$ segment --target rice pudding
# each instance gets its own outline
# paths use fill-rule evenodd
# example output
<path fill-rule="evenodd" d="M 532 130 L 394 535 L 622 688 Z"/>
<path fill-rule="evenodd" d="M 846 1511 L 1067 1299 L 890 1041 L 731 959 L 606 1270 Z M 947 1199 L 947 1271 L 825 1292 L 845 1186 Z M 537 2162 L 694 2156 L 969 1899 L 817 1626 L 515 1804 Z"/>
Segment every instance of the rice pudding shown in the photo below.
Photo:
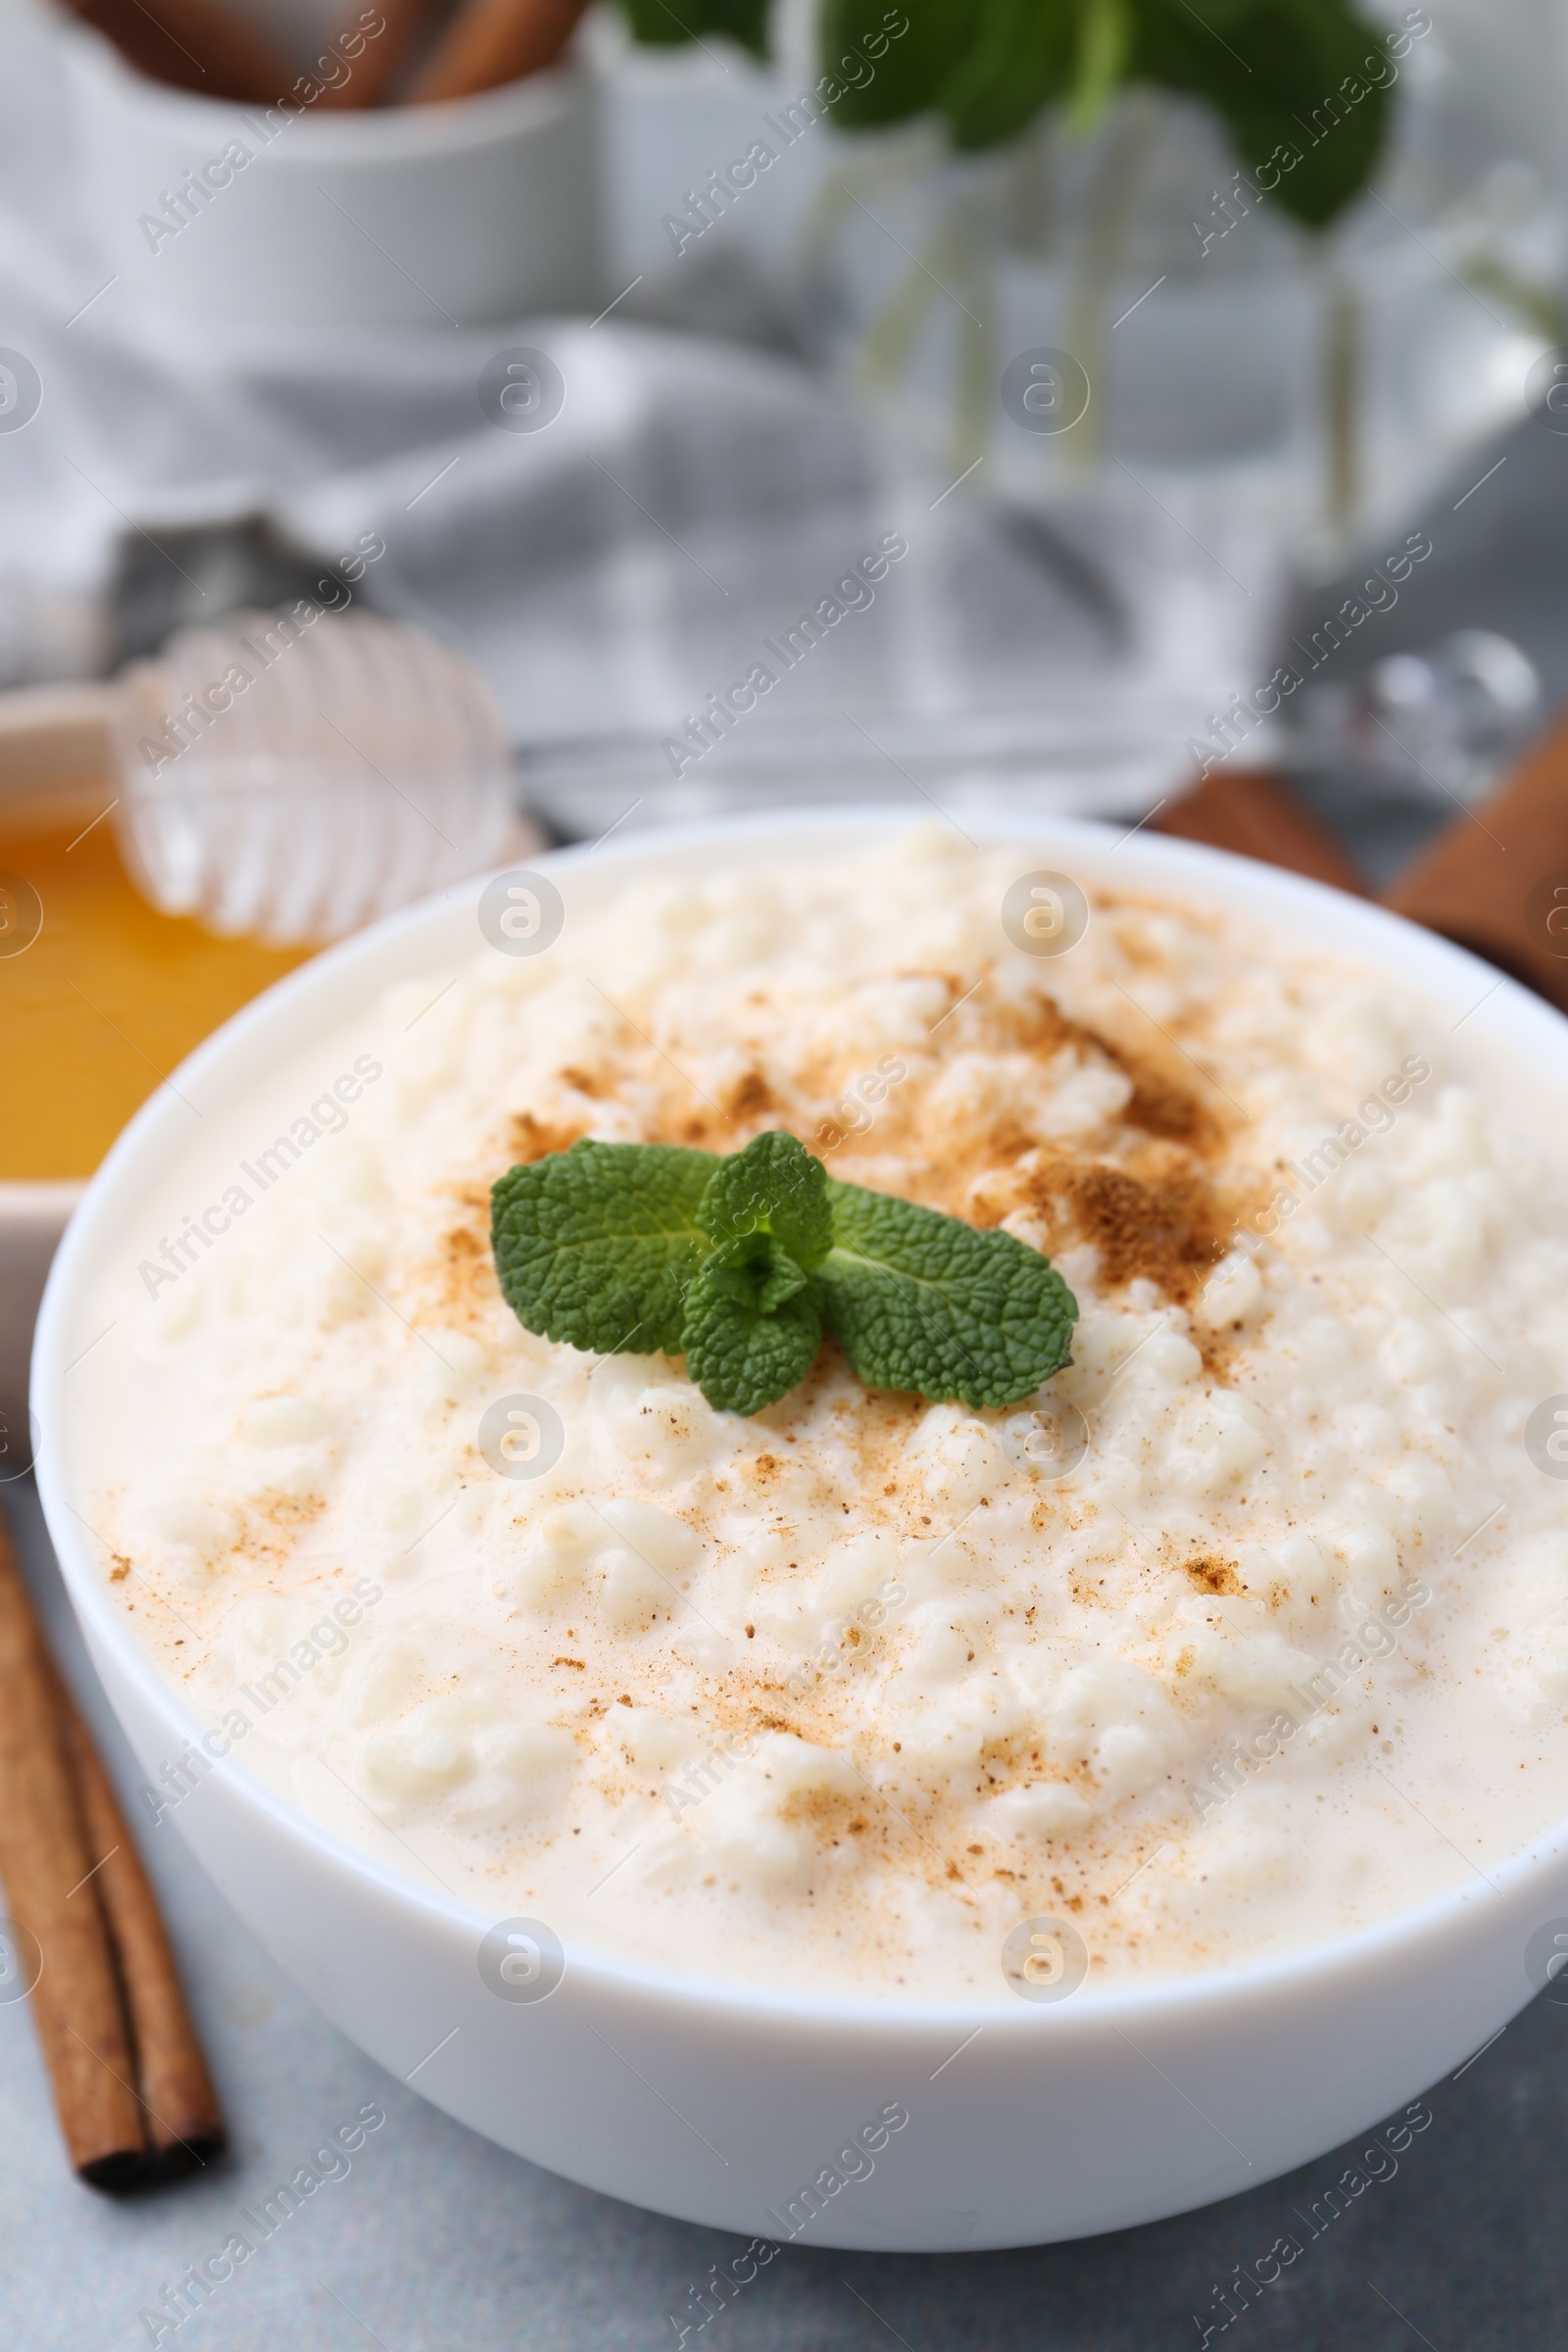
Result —
<path fill-rule="evenodd" d="M 239 1760 L 352 1843 L 491 1915 L 539 1917 L 573 1943 L 741 1983 L 1007 1999 L 998 1955 L 1017 1922 L 1045 1913 L 1077 1923 L 1094 1982 L 1212 1969 L 1331 1937 L 1457 1886 L 1562 1816 L 1568 1785 L 1568 1549 L 1558 1490 L 1523 1441 L 1531 1409 L 1568 1385 L 1562 1108 L 1377 970 L 1236 916 L 1087 887 L 1088 928 L 1058 955 L 1003 914 L 1033 855 L 963 846 L 934 827 L 872 845 L 747 858 L 593 891 L 587 864 L 558 869 L 566 919 L 538 954 L 491 947 L 343 1019 L 253 1106 L 209 1122 L 104 1312 L 115 1326 L 75 1374 L 90 1517 L 111 1590 L 210 1732 L 145 1792 L 160 1819 Z M 1006 1233 L 1050 1255 L 1079 1303 L 1070 1363 L 1035 1396 L 990 1411 L 862 1386 L 828 1342 L 804 1384 L 752 1417 L 712 1409 L 673 1357 L 584 1353 L 526 1332 L 500 1296 L 489 1243 L 490 1187 L 582 1138 L 732 1151 L 770 1128 L 794 1133 L 838 1178 Z"/>

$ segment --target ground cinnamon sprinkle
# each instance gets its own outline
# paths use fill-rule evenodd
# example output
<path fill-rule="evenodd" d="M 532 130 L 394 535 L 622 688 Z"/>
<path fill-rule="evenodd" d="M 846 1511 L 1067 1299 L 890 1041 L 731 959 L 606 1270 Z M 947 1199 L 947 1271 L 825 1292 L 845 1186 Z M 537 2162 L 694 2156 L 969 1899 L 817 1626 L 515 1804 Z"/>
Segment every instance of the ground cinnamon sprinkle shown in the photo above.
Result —
<path fill-rule="evenodd" d="M 541 1121 L 530 1111 L 525 1110 L 512 1115 L 509 1124 L 508 1142 L 514 1164 L 532 1164 L 555 1152 L 568 1148 L 584 1133 L 580 1127 L 568 1128 Z"/>
<path fill-rule="evenodd" d="M 1192 1093 L 1147 1064 L 1134 1064 L 1120 1054 L 1115 1056 L 1133 1080 L 1135 1092 L 1124 1114 L 1128 1123 L 1150 1134 L 1202 1149 L 1216 1139 L 1216 1123 Z"/>
<path fill-rule="evenodd" d="M 1201 1590 L 1216 1595 L 1246 1596 L 1247 1589 L 1240 1580 L 1235 1564 L 1209 1554 L 1201 1554 L 1183 1562 L 1185 1572 L 1194 1584 Z"/>
<path fill-rule="evenodd" d="M 1140 1177 L 1105 1161 L 1079 1161 L 1059 1151 L 1034 1167 L 1027 1189 L 1035 1205 L 1046 1211 L 1061 1240 L 1071 1237 L 1094 1245 L 1099 1254 L 1098 1282 L 1110 1290 L 1142 1278 L 1153 1283 L 1175 1301 L 1189 1303 L 1225 1250 L 1224 1227 L 1212 1189 L 1201 1172 L 1186 1164 L 1166 1165 Z"/>
<path fill-rule="evenodd" d="M 727 1096 L 723 1106 L 730 1119 L 739 1122 L 754 1119 L 777 1106 L 773 1094 L 762 1072 L 754 1068 L 744 1074 Z"/>
<path fill-rule="evenodd" d="M 1124 1122 L 1146 1133 L 1206 1152 L 1219 1140 L 1220 1126 L 1215 1116 L 1182 1080 L 1147 1054 L 1136 1052 L 1066 1014 L 1050 995 L 1042 994 L 1027 1006 L 1009 1006 L 997 1024 L 1011 1041 L 1049 1056 L 1068 1044 L 1105 1058 L 1131 1081 L 1134 1091 L 1123 1114 Z"/>

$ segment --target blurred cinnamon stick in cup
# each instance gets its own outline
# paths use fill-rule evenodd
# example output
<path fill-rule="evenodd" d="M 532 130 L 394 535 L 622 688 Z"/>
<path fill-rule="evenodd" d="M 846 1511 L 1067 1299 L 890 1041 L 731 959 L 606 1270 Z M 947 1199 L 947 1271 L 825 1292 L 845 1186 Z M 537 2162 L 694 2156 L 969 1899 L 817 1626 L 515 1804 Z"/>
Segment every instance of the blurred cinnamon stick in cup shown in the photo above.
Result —
<path fill-rule="evenodd" d="M 1385 896 L 1387 906 L 1466 947 L 1568 1012 L 1568 722 L 1559 722 L 1492 796 L 1474 810 L 1453 818 Z"/>
<path fill-rule="evenodd" d="M 373 13 L 381 19 L 381 30 L 365 34 L 357 50 L 352 41 L 343 54 L 351 63 L 346 79 L 326 85 L 316 103 L 319 111 L 354 111 L 380 105 L 391 93 L 404 71 L 423 29 L 428 13 L 427 0 L 378 0 Z M 363 12 L 356 7 L 331 37 L 334 47 L 347 35 L 361 39 Z"/>
<path fill-rule="evenodd" d="M 241 19 L 210 0 L 64 0 L 74 14 L 109 38 L 130 65 L 153 79 L 213 98 L 270 105 L 279 103 L 296 76 L 283 52 Z"/>
<path fill-rule="evenodd" d="M 222 2145 L 222 2122 L 179 1986 L 164 1925 L 100 1759 L 58 1679 L 0 1519 L 0 1878 L 7 1901 L 11 1997 L 28 1994 L 68 2151 L 78 2176 L 94 2186 L 116 2189 L 138 2185 L 170 2168 L 172 2158 L 203 2161 Z"/>
<path fill-rule="evenodd" d="M 585 10 L 586 0 L 465 0 L 411 87 L 411 103 L 439 103 L 497 87 L 552 66 L 560 59 Z"/>

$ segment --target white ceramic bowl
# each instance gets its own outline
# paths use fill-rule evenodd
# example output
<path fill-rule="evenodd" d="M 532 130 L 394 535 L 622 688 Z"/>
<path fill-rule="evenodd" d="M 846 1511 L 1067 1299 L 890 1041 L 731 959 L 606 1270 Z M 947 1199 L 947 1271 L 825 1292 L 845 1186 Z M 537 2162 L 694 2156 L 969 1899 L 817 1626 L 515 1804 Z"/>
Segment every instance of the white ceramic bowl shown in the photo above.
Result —
<path fill-rule="evenodd" d="M 587 74 L 571 66 L 451 104 L 329 113 L 240 107 L 171 88 L 135 74 L 104 39 L 76 24 L 60 27 L 73 97 L 84 216 L 104 269 L 122 281 L 115 301 L 190 319 L 276 329 L 423 329 L 439 333 L 546 312 L 598 309 L 599 282 L 593 89 Z M 172 209 L 191 172 L 199 187 Z M 251 160 L 234 169 L 232 142 Z"/>
<path fill-rule="evenodd" d="M 1534 1930 L 1568 1905 L 1568 1825 L 1521 1855 L 1488 1857 L 1488 1878 L 1380 1927 L 1281 1961 L 1031 2005 L 999 1986 L 993 2000 L 906 2005 L 865 1997 L 763 1992 L 706 1981 L 697 1954 L 688 1978 L 573 1951 L 550 1998 L 515 2004 L 490 1992 L 477 1964 L 489 1920 L 350 1850 L 229 1760 L 199 1785 L 172 1816 L 230 1902 L 282 1965 L 356 2042 L 452 2115 L 508 2147 L 599 2189 L 695 2221 L 775 2238 L 793 2234 L 789 2207 L 860 2127 L 897 2102 L 909 2116 L 867 2179 L 831 2196 L 801 2234 L 808 2243 L 935 2250 L 1046 2241 L 1140 2224 L 1255 2185 L 1358 2132 L 1459 2064 L 1531 1997 L 1524 1949 Z M 34 1363 L 42 1491 L 52 1534 L 89 1647 L 150 1779 L 202 1729 L 108 1595 L 82 1520 L 83 1433 L 73 1407 L 72 1363 L 97 1335 L 93 1297 L 172 1170 L 188 1176 L 190 1113 L 165 1089 L 140 1110 L 94 1180 L 59 1252 L 40 1318 Z M 1568 1082 L 1568 1021 L 1472 957 L 1378 909 L 1291 875 L 1179 842 L 1062 821 L 1009 825 L 973 817 L 986 838 L 1023 840 L 1050 866 L 1262 917 L 1388 969 L 1468 1024 L 1471 1037 Z M 279 1061 L 298 1063 L 325 1022 L 372 1005 L 390 980 L 445 971 L 478 946 L 474 884 L 331 950 L 238 1014 L 182 1066 L 178 1088 L 209 1114 L 262 1100 Z M 887 835 L 906 815 L 854 811 L 706 825 L 541 859 L 578 904 L 635 870 L 691 871 L 743 845 L 753 852 Z"/>

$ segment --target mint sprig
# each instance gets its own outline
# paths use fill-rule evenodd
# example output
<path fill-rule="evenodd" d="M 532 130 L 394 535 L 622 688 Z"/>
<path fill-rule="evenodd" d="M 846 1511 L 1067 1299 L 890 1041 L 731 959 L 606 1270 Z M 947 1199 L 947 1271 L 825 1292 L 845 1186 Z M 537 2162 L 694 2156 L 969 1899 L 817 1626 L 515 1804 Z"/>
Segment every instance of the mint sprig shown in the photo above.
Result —
<path fill-rule="evenodd" d="M 1079 135 L 1092 129 L 1119 87 L 1141 84 L 1205 102 L 1218 118 L 1245 172 L 1253 172 L 1278 158 L 1270 202 L 1310 229 L 1324 228 L 1363 191 L 1380 161 L 1391 122 L 1392 55 L 1386 35 L 1363 20 L 1355 0 L 1208 0 L 1196 10 L 1189 0 L 906 0 L 885 11 L 878 0 L 817 0 L 818 97 L 843 129 L 866 129 L 934 115 L 959 151 L 981 151 L 1012 140 L 1054 108 Z M 725 33 L 760 59 L 770 54 L 768 0 L 620 0 L 635 40 L 665 45 Z"/>
<path fill-rule="evenodd" d="M 1214 0 L 1196 11 L 1184 0 L 902 0 L 909 27 L 872 75 L 847 86 L 832 111 L 841 128 L 874 127 L 928 113 L 943 119 L 956 148 L 978 151 L 1014 138 L 1045 111 L 1060 107 L 1075 129 L 1089 129 L 1118 86 L 1137 83 L 1207 102 L 1219 119 L 1245 171 L 1256 171 L 1285 149 L 1271 201 L 1310 229 L 1327 225 L 1363 190 L 1378 164 L 1390 121 L 1387 39 L 1347 0 Z M 820 0 L 820 56 L 825 72 L 870 28 L 868 0 Z"/>
<path fill-rule="evenodd" d="M 688 1373 L 714 1409 L 753 1414 L 783 1396 L 808 1374 L 826 1329 L 865 1384 L 986 1408 L 1016 1403 L 1067 1362 L 1077 1302 L 1047 1259 L 1005 1233 L 985 1231 L 903 1200 L 835 1181 L 792 1135 L 771 1130 L 728 1157 L 664 1146 L 582 1143 L 503 1176 L 492 1190 L 492 1242 L 501 1291 L 526 1329 L 588 1351 L 684 1354 Z"/>

